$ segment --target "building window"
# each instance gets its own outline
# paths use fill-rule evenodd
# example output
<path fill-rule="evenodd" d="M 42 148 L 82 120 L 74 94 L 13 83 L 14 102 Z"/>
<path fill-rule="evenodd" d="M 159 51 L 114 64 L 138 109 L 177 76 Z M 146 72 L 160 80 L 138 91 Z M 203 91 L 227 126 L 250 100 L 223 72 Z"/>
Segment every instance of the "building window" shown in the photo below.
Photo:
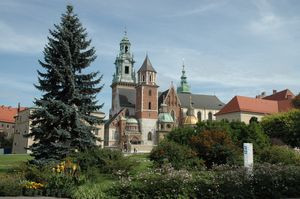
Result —
<path fill-rule="evenodd" d="M 148 93 L 149 95 L 150 97 L 152 95 L 152 91 L 150 89 Z"/>
<path fill-rule="evenodd" d="M 152 133 L 150 131 L 148 134 L 148 141 L 152 141 Z"/>
<path fill-rule="evenodd" d="M 95 129 L 95 135 L 98 135 L 99 133 L 99 129 Z"/>
<path fill-rule="evenodd" d="M 129 52 L 128 51 L 128 46 L 125 46 L 125 53 Z"/>
<path fill-rule="evenodd" d="M 173 119 L 174 122 L 175 120 L 175 113 L 173 109 L 171 112 L 171 115 Z"/>
<path fill-rule="evenodd" d="M 164 125 L 162 123 L 161 125 L 161 130 L 163 130 L 164 129 Z"/>
<path fill-rule="evenodd" d="M 142 79 L 142 81 L 145 82 L 145 76 L 143 74 Z"/>
<path fill-rule="evenodd" d="M 150 75 L 149 80 L 150 78 L 150 82 L 152 82 L 152 75 Z"/>
<path fill-rule="evenodd" d="M 171 128 L 171 124 L 167 124 L 167 128 L 170 129 Z"/>
<path fill-rule="evenodd" d="M 9 125 L 7 125 L 7 128 L 9 128 Z"/>
<path fill-rule="evenodd" d="M 212 121 L 212 117 L 213 119 L 212 114 L 210 111 L 208 114 L 208 120 L 211 121 Z"/>
<path fill-rule="evenodd" d="M 201 122 L 202 120 L 201 116 L 201 112 L 199 111 L 197 114 L 198 122 Z"/>
<path fill-rule="evenodd" d="M 151 102 L 149 102 L 148 107 L 148 109 L 151 109 Z"/>
<path fill-rule="evenodd" d="M 129 115 L 129 111 L 130 110 L 126 109 L 125 116 L 128 117 L 129 117 L 130 113 Z"/>
<path fill-rule="evenodd" d="M 125 74 L 129 74 L 129 66 L 125 66 Z"/>

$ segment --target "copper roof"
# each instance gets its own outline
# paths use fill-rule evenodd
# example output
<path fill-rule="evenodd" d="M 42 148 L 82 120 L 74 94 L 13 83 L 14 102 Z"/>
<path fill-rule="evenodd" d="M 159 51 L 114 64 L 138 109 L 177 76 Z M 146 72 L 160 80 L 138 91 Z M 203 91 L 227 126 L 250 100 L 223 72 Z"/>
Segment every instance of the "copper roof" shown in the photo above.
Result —
<path fill-rule="evenodd" d="M 3 122 L 14 123 L 15 121 L 14 117 L 16 116 L 18 112 L 18 108 L 14 108 L 9 106 L 8 107 L 3 105 L 1 106 L 0 107 L 0 121 Z M 24 110 L 25 108 L 26 107 L 22 107 L 21 109 L 20 107 L 20 111 Z"/>
<path fill-rule="evenodd" d="M 265 114 L 270 114 L 279 112 L 279 108 L 278 103 L 277 101 L 269 100 L 240 96 L 236 96 L 227 104 L 217 113 L 214 115 L 220 115 L 228 113 L 239 112 L 249 112 Z"/>

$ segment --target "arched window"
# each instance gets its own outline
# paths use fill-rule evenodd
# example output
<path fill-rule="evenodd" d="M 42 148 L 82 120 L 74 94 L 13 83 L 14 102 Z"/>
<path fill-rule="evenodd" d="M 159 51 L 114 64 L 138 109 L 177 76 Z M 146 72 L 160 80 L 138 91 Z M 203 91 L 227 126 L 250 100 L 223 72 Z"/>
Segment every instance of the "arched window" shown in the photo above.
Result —
<path fill-rule="evenodd" d="M 148 109 L 151 109 L 151 102 L 149 102 L 148 107 Z"/>
<path fill-rule="evenodd" d="M 142 81 L 145 82 L 145 77 L 146 76 L 142 75 Z"/>
<path fill-rule="evenodd" d="M 212 121 L 213 117 L 212 113 L 210 111 L 208 114 L 208 120 L 211 121 Z"/>
<path fill-rule="evenodd" d="M 149 132 L 147 138 L 148 136 L 148 141 L 152 141 L 152 134 L 153 133 Z"/>
<path fill-rule="evenodd" d="M 201 116 L 201 112 L 199 111 L 197 114 L 198 122 L 201 122 L 202 120 Z"/>
<path fill-rule="evenodd" d="M 148 92 L 149 97 L 150 96 L 152 95 L 152 91 L 150 89 Z"/>
<path fill-rule="evenodd" d="M 125 53 L 129 52 L 128 51 L 128 46 L 125 46 Z"/>
<path fill-rule="evenodd" d="M 258 123 L 258 118 L 254 116 L 250 118 L 249 122 L 250 124 L 253 123 Z"/>
<path fill-rule="evenodd" d="M 152 82 L 152 76 L 151 74 L 149 78 L 150 82 Z"/>
<path fill-rule="evenodd" d="M 175 120 L 175 116 L 176 118 L 175 113 L 173 109 L 171 112 L 171 115 L 173 119 L 174 122 Z"/>

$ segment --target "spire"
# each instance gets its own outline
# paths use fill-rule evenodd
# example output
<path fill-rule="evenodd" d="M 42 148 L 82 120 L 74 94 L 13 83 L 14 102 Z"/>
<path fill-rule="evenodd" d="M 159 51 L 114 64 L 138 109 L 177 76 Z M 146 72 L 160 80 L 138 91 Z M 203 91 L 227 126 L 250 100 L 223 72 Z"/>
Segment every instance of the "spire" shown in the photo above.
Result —
<path fill-rule="evenodd" d="M 183 58 L 182 71 L 180 86 L 177 88 L 177 92 L 180 93 L 190 93 L 190 87 L 187 82 L 187 78 L 185 72 L 186 74 L 185 69 L 184 60 Z"/>
<path fill-rule="evenodd" d="M 148 54 L 147 54 L 145 59 L 141 67 L 138 71 L 138 72 L 147 71 L 155 72 L 156 74 L 156 72 L 151 63 L 149 59 Z"/>

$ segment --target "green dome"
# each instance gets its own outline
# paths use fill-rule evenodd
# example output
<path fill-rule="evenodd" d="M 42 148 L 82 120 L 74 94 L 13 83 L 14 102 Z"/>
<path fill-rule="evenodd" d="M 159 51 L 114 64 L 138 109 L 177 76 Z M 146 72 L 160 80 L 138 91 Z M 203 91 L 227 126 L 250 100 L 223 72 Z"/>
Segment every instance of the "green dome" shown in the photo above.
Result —
<path fill-rule="evenodd" d="M 138 121 L 134 118 L 128 118 L 126 122 L 128 124 L 138 124 Z"/>
<path fill-rule="evenodd" d="M 160 113 L 158 117 L 158 121 L 161 122 L 169 123 L 173 123 L 174 121 L 170 113 Z"/>

